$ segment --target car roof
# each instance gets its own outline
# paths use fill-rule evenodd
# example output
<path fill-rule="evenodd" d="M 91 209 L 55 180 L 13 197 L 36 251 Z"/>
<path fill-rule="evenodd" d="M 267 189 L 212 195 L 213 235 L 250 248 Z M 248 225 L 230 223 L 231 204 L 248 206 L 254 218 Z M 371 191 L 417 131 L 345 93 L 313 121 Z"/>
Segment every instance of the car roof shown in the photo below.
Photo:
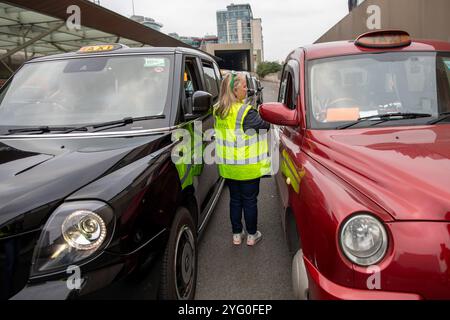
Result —
<path fill-rule="evenodd" d="M 199 57 L 210 60 L 215 60 L 213 56 L 211 56 L 204 52 L 199 50 L 189 48 L 181 47 L 148 47 L 130 48 L 125 46 L 116 50 L 85 53 L 74 52 L 51 55 L 35 58 L 29 61 L 32 62 L 36 62 L 43 61 L 67 59 L 77 57 L 86 57 L 99 56 L 110 55 L 139 54 L 147 53 L 150 54 L 170 54 L 181 53 L 199 56 Z"/>
<path fill-rule="evenodd" d="M 381 52 L 403 52 L 424 51 L 435 52 L 437 51 L 450 52 L 450 43 L 448 42 L 433 40 L 413 40 L 413 42 L 408 46 L 397 48 L 386 48 L 378 49 L 362 47 L 355 45 L 354 41 L 341 41 L 322 43 L 305 46 L 298 49 L 303 49 L 305 52 L 305 59 L 310 60 L 332 57 L 357 54 Z"/>

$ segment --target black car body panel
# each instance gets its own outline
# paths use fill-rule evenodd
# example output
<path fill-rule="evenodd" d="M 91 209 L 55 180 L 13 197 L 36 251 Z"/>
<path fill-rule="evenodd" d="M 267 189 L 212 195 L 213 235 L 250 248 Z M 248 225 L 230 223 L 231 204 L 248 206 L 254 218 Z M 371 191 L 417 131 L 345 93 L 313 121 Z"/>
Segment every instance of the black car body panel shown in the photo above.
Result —
<path fill-rule="evenodd" d="M 57 299 L 101 297 L 116 295 L 130 299 L 130 292 L 136 293 L 136 286 L 138 282 L 145 287 L 145 294 L 153 298 L 158 290 L 161 254 L 163 254 L 176 210 L 181 206 L 186 207 L 195 220 L 199 234 L 203 230 L 221 191 L 224 182 L 219 178 L 215 165 L 200 167 L 190 185 L 183 187 L 179 169 L 171 160 L 171 152 L 179 142 L 172 142 L 172 134 L 175 129 L 193 127 L 192 120 L 188 121 L 184 109 L 186 99 L 183 87 L 183 72 L 186 58 L 197 68 L 197 90 L 206 90 L 205 77 L 201 68 L 202 62 L 218 68 L 212 58 L 198 51 L 178 48 L 144 48 L 140 49 L 123 49 L 112 52 L 92 55 L 131 55 L 162 53 L 173 56 L 174 66 L 171 85 L 170 110 L 166 110 L 166 120 L 148 121 L 139 122 L 138 129 L 131 124 L 107 129 L 97 133 L 85 132 L 4 135 L 5 129 L 0 134 L 0 278 L 1 299 Z M 76 264 L 81 268 L 82 284 L 80 289 L 70 290 L 64 281 L 71 277 L 65 270 L 46 274 L 33 274 L 31 266 L 36 244 L 48 219 L 62 203 L 92 200 L 104 202 L 114 211 L 115 227 L 109 243 L 105 249 Z M 36 59 L 29 63 L 81 58 L 89 55 L 73 53 Z M 213 127 L 212 114 L 208 112 L 190 118 L 202 121 L 204 131 Z M 216 80 L 219 89 L 219 75 Z M 8 90 L 8 84 L 1 89 Z M 119 289 L 123 285 L 129 289 Z"/>

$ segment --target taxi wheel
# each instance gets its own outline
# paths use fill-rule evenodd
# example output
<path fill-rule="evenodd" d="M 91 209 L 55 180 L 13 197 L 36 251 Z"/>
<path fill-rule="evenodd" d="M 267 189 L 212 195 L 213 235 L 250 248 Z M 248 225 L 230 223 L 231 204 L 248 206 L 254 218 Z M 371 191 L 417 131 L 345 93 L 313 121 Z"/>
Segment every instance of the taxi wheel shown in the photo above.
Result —
<path fill-rule="evenodd" d="M 178 209 L 173 221 L 162 264 L 162 268 L 159 297 L 165 300 L 189 300 L 193 299 L 195 295 L 197 276 L 197 259 L 198 255 L 197 244 L 197 234 L 192 216 L 186 208 L 182 207 Z"/>

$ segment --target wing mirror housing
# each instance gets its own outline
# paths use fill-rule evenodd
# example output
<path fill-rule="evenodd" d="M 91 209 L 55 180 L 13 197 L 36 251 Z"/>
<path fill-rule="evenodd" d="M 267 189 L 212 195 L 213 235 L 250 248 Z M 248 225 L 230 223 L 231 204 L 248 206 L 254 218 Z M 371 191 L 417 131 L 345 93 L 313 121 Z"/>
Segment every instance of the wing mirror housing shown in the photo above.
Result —
<path fill-rule="evenodd" d="M 195 91 L 193 94 L 192 98 L 193 104 L 192 113 L 195 114 L 202 114 L 208 111 L 210 108 L 212 104 L 212 96 L 210 93 L 203 91 Z"/>
<path fill-rule="evenodd" d="M 285 104 L 281 103 L 265 103 L 260 106 L 259 111 L 262 118 L 266 121 L 273 124 L 277 125 L 294 127 L 299 125 L 298 116 L 296 110 L 289 109 Z"/>

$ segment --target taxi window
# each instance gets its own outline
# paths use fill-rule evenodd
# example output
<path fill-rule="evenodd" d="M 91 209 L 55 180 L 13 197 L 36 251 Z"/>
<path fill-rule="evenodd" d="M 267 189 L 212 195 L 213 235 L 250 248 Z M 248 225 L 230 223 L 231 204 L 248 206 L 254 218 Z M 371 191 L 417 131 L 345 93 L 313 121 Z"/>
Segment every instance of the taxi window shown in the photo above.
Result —
<path fill-rule="evenodd" d="M 9 85 L 2 94 L 3 98 L 0 102 L 0 125 L 18 125 L 22 126 L 49 125 L 59 126 L 63 125 L 86 124 L 118 120 L 128 117 L 138 117 L 154 115 L 162 115 L 168 107 L 171 82 L 172 56 L 140 56 L 118 56 L 94 57 L 38 62 L 26 64 L 14 77 Z"/>
<path fill-rule="evenodd" d="M 296 108 L 294 83 L 293 78 L 291 72 L 285 70 L 282 81 L 280 85 L 279 99 L 278 101 L 284 104 L 289 108 L 291 109 L 295 109 Z"/>
<path fill-rule="evenodd" d="M 444 58 L 443 60 L 444 62 L 445 68 L 447 79 L 449 86 L 450 88 L 450 58 Z"/>
<path fill-rule="evenodd" d="M 184 81 L 184 86 L 186 97 L 186 98 L 190 98 L 195 91 L 199 90 L 199 82 L 196 75 L 195 68 L 195 64 L 194 60 L 186 60 L 185 66 Z"/>
<path fill-rule="evenodd" d="M 291 73 L 289 71 L 287 79 L 286 92 L 286 105 L 291 109 L 295 109 L 296 105 L 295 106 L 294 91 L 294 81 Z"/>
<path fill-rule="evenodd" d="M 213 66 L 205 62 L 203 64 L 203 69 L 206 87 L 206 89 L 213 97 L 213 101 L 216 102 L 219 94 L 218 81 Z"/>
<path fill-rule="evenodd" d="M 438 91 L 441 101 L 447 101 L 447 103 L 441 103 L 440 113 L 450 112 L 450 58 L 450 54 L 446 56 L 441 55 L 438 61 Z"/>
<path fill-rule="evenodd" d="M 220 70 L 216 64 L 213 64 L 216 76 L 216 77 L 218 80 L 218 85 L 220 88 L 220 83 L 222 79 L 222 75 L 220 71 Z"/>
<path fill-rule="evenodd" d="M 198 72 L 199 71 L 197 61 L 194 57 L 186 57 L 184 65 L 183 85 L 185 94 L 182 105 L 183 105 L 183 112 L 186 116 L 187 114 L 191 115 L 193 112 L 193 96 L 194 92 L 200 90 L 201 86 L 200 76 Z"/>
<path fill-rule="evenodd" d="M 309 101 L 308 105 L 309 119 L 309 126 L 313 128 L 335 128 L 347 122 L 351 122 L 363 117 L 374 116 L 389 113 L 424 113 L 436 117 L 448 99 L 439 94 L 439 90 L 445 92 L 449 87 L 448 76 L 445 82 L 438 75 L 438 57 L 436 53 L 430 52 L 397 53 L 367 54 L 314 60 L 309 65 L 308 75 L 309 83 Z M 449 72 L 449 58 L 444 58 L 444 64 Z M 430 119 L 424 118 L 420 121 L 430 121 Z M 406 124 L 408 120 L 400 122 Z M 391 123 L 399 124 L 399 121 Z M 368 121 L 367 126 L 372 125 Z"/>
<path fill-rule="evenodd" d="M 288 79 L 287 78 L 287 72 L 284 72 L 282 81 L 281 82 L 279 91 L 279 95 L 278 102 L 283 103 L 285 103 L 286 89 Z"/>

